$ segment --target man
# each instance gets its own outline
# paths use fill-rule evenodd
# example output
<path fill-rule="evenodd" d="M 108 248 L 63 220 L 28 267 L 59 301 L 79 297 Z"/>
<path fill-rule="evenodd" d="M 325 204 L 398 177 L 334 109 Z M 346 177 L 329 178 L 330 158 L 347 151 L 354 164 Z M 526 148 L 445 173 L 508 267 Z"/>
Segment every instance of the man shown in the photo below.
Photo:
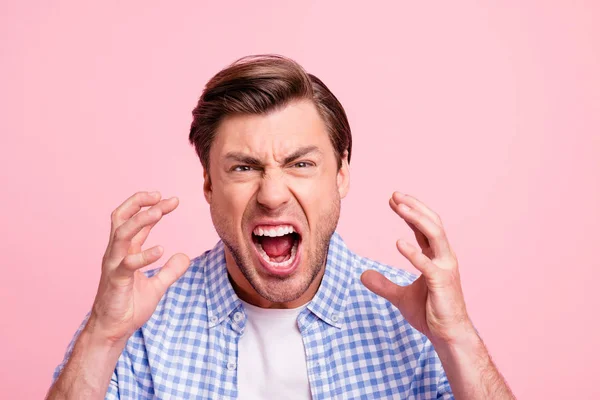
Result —
<path fill-rule="evenodd" d="M 159 193 L 138 192 L 113 211 L 110 239 L 102 264 L 102 274 L 92 310 L 74 337 L 47 397 L 52 398 L 235 398 L 320 399 L 387 398 L 410 399 L 510 399 L 514 396 L 495 367 L 468 316 L 461 289 L 457 261 L 445 235 L 440 218 L 416 198 L 395 192 L 389 206 L 414 230 L 420 249 L 399 240 L 396 247 L 422 274 L 419 278 L 351 253 L 335 230 L 339 217 L 341 200 L 349 190 L 349 163 L 351 156 L 351 132 L 343 107 L 323 83 L 291 60 L 280 56 L 253 56 L 239 60 L 210 79 L 193 113 L 190 137 L 204 168 L 204 192 L 220 242 L 213 249 L 192 260 L 182 254 L 173 255 L 161 269 L 144 274 L 139 269 L 160 259 L 163 248 L 141 249 L 153 225 L 178 206 L 178 198 L 161 199 Z"/>

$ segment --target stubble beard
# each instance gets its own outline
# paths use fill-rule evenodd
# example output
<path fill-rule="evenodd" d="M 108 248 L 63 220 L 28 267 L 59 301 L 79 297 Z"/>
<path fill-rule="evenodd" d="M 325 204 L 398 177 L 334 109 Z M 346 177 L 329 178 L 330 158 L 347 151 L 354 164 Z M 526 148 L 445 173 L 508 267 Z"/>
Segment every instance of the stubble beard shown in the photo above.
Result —
<path fill-rule="evenodd" d="M 282 303 L 294 301 L 303 295 L 325 267 L 330 241 L 339 220 L 341 200 L 338 196 L 329 209 L 320 216 L 318 224 L 315 228 L 315 248 L 311 249 L 307 239 L 303 238 L 302 245 L 306 259 L 300 261 L 309 266 L 308 270 L 303 270 L 300 266 L 296 273 L 289 277 L 279 277 L 271 276 L 268 281 L 258 274 L 253 264 L 251 253 L 254 249 L 243 250 L 236 241 L 231 233 L 236 229 L 227 229 L 227 227 L 233 228 L 227 221 L 227 217 L 222 215 L 211 206 L 211 214 L 216 231 L 230 253 L 237 266 L 253 288 L 260 296 L 273 303 Z"/>

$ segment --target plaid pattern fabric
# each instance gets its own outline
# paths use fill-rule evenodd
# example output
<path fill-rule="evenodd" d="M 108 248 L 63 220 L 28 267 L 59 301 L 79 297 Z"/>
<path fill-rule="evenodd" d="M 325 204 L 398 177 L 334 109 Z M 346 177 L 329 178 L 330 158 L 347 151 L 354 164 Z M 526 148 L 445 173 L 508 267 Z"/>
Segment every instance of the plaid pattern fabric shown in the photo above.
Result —
<path fill-rule="evenodd" d="M 413 274 L 358 256 L 350 251 L 336 232 L 331 238 L 325 274 L 316 295 L 297 318 L 304 344 L 312 399 L 454 399 L 439 359 L 428 339 L 409 325 L 393 305 L 366 289 L 359 280 L 361 273 L 368 269 L 376 269 L 400 285 L 407 285 L 417 278 Z M 246 314 L 228 279 L 222 242 L 218 242 L 213 249 L 194 259 L 186 272 L 165 294 L 149 321 L 130 338 L 118 361 L 106 395 L 106 399 L 233 399 L 238 397 L 237 380 L 237 344 L 246 324 Z M 55 369 L 54 380 L 58 376 L 69 356 L 76 338 L 86 322 L 86 318 L 72 340 L 62 363 Z"/>

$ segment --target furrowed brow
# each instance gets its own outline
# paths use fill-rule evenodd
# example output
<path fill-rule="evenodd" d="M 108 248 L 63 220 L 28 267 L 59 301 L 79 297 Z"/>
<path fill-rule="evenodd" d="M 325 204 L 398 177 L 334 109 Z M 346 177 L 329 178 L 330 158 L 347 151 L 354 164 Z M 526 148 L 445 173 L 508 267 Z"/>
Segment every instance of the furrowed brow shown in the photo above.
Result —
<path fill-rule="evenodd" d="M 320 151 L 317 146 L 307 146 L 300 148 L 291 154 L 285 157 L 283 164 L 288 164 L 296 160 L 297 159 L 307 155 L 314 152 L 319 153 L 320 153 Z"/>
<path fill-rule="evenodd" d="M 262 165 L 261 161 L 255 158 L 250 156 L 243 153 L 235 152 L 230 152 L 225 155 L 225 159 L 231 161 L 239 162 L 240 163 L 255 166 L 260 166 Z"/>

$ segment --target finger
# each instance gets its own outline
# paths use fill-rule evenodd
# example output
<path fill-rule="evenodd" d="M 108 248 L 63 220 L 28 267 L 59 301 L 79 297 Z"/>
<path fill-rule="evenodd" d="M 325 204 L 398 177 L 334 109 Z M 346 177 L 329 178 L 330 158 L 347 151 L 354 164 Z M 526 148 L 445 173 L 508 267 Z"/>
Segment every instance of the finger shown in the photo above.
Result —
<path fill-rule="evenodd" d="M 451 256 L 450 247 L 446 237 L 444 229 L 427 216 L 421 213 L 419 210 L 410 208 L 406 204 L 402 203 L 394 208 L 398 215 L 402 217 L 406 222 L 414 225 L 426 238 L 433 252 L 433 256 L 436 258 L 446 258 Z"/>
<path fill-rule="evenodd" d="M 131 245 L 128 250 L 129 254 L 138 253 L 145 242 L 151 230 L 158 222 L 155 222 L 145 226 L 132 238 Z"/>
<path fill-rule="evenodd" d="M 174 197 L 162 201 L 146 210 L 140 212 L 124 223 L 115 231 L 110 256 L 113 259 L 119 260 L 128 254 L 140 252 L 138 251 L 130 251 L 133 239 L 145 226 L 154 225 L 160 220 L 165 213 L 169 213 L 177 207 L 178 203 L 178 199 Z"/>
<path fill-rule="evenodd" d="M 416 238 L 419 245 L 423 250 L 428 249 L 430 248 L 430 244 L 428 240 L 422 232 L 418 230 L 418 229 L 414 224 L 410 223 L 406 222 L 414 233 Z"/>
<path fill-rule="evenodd" d="M 419 271 L 428 278 L 431 278 L 436 271 L 439 267 L 433 263 L 431 259 L 424 254 L 416 247 L 402 240 L 398 240 L 396 244 L 399 251 L 404 257 L 408 259 L 411 264 Z"/>
<path fill-rule="evenodd" d="M 136 193 L 123 202 L 120 206 L 115 209 L 111 215 L 112 228 L 112 232 L 140 211 L 143 207 L 156 205 L 160 201 L 161 195 L 158 191 L 150 192 L 141 191 Z"/>
<path fill-rule="evenodd" d="M 155 222 L 145 226 L 133 237 L 129 251 L 131 253 L 138 253 L 145 242 L 149 234 L 152 229 L 158 222 L 158 220 Z M 177 208 L 179 202 L 178 198 L 174 197 L 166 200 L 162 200 L 159 204 L 163 214 L 163 216 L 168 214 Z"/>
<path fill-rule="evenodd" d="M 140 191 L 131 196 L 111 213 L 111 228 L 110 230 L 109 241 L 105 255 L 107 257 L 113 243 L 115 231 L 125 222 L 142 209 L 142 207 L 153 206 L 159 202 L 161 195 L 158 191 L 148 192 Z"/>
<path fill-rule="evenodd" d="M 441 217 L 422 202 L 416 198 L 407 194 L 403 194 L 397 191 L 392 194 L 392 199 L 397 205 L 403 203 L 414 209 L 416 209 L 433 220 L 437 224 L 441 227 L 443 227 Z"/>
<path fill-rule="evenodd" d="M 152 207 L 139 213 L 116 229 L 112 242 L 108 251 L 109 256 L 108 258 L 111 263 L 118 265 L 129 253 L 129 249 L 133 238 L 144 226 L 157 223 L 162 217 L 162 213 L 160 209 L 156 207 Z"/>
<path fill-rule="evenodd" d="M 401 286 L 397 285 L 380 273 L 374 270 L 368 270 L 363 273 L 360 278 L 365 287 L 374 293 L 386 299 L 396 306 L 400 297 Z"/>
<path fill-rule="evenodd" d="M 415 227 L 415 225 L 407 221 L 406 221 L 408 225 L 414 233 L 418 243 L 423 250 L 424 250 L 430 247 L 430 244 L 427 238 L 419 229 Z M 398 213 L 398 206 L 395 202 L 393 198 L 390 198 L 389 203 L 390 207 L 397 213 Z"/>
<path fill-rule="evenodd" d="M 188 256 L 182 253 L 177 253 L 171 257 L 163 267 L 150 280 L 155 287 L 161 297 L 171 285 L 185 273 L 190 264 L 190 260 Z"/>
<path fill-rule="evenodd" d="M 135 254 L 130 254 L 124 258 L 119 267 L 115 270 L 119 274 L 131 275 L 137 270 L 141 268 L 145 267 L 153 263 L 158 260 L 162 256 L 164 249 L 160 246 L 155 246 Z"/>

